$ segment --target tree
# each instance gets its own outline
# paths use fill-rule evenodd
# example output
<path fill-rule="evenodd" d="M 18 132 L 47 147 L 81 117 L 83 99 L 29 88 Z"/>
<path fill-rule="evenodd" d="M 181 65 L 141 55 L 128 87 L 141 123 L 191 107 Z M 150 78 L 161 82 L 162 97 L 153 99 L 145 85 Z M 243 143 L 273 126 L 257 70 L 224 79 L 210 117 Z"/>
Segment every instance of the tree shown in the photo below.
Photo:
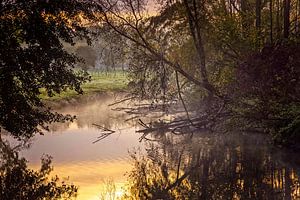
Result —
<path fill-rule="evenodd" d="M 296 89 L 300 81 L 293 76 L 298 75 L 296 67 L 299 60 L 296 46 L 300 44 L 298 30 L 294 29 L 298 20 L 298 1 L 286 0 L 271 1 L 251 0 L 235 0 L 203 1 L 185 0 L 167 1 L 162 4 L 155 15 L 147 15 L 147 1 L 133 0 L 121 0 L 116 3 L 109 1 L 102 2 L 103 12 L 102 18 L 103 22 L 102 27 L 108 28 L 127 39 L 132 56 L 129 65 L 130 76 L 135 95 L 162 100 L 178 96 L 180 100 L 189 99 L 197 104 L 199 109 L 193 109 L 194 119 L 185 121 L 196 128 L 218 127 L 208 124 L 223 124 L 230 123 L 236 119 L 241 123 L 234 128 L 248 128 L 242 125 L 247 124 L 248 120 L 258 122 L 257 117 L 265 112 L 270 114 L 267 118 L 260 118 L 261 122 L 267 119 L 267 123 L 256 124 L 252 126 L 270 132 L 275 126 L 277 130 L 290 129 L 286 135 L 294 134 L 298 129 L 298 112 L 293 112 L 287 120 L 280 118 L 280 123 L 270 120 L 278 117 L 278 112 L 283 111 L 299 110 L 298 100 L 289 96 L 287 99 L 282 97 L 286 89 L 283 85 L 290 86 L 291 91 Z M 252 109 L 252 116 L 244 108 L 256 108 L 261 106 L 256 100 L 263 103 L 263 109 Z M 253 74 L 243 71 L 245 63 L 251 69 L 256 69 Z M 252 89 L 251 97 L 244 93 L 245 85 Z M 276 13 L 275 28 L 277 35 L 273 38 L 273 17 Z M 284 49 L 292 55 L 279 56 L 278 52 Z M 166 128 L 176 127 L 176 122 L 165 125 Z M 285 106 L 282 99 L 291 103 Z M 279 69 L 280 73 L 274 73 L 274 69 Z M 266 83 L 271 83 L 271 87 L 265 87 Z M 160 127 L 160 122 L 158 127 L 151 127 L 152 130 Z M 279 110 L 273 110 L 276 104 Z M 267 64 L 263 59 L 269 60 Z M 188 119 L 192 115 L 187 114 Z M 179 129 L 173 128 L 174 132 Z M 183 122 L 178 122 L 182 126 Z"/>
<path fill-rule="evenodd" d="M 283 1 L 284 7 L 284 36 L 282 36 L 286 39 L 288 39 L 289 35 L 290 23 L 290 0 L 285 0 Z"/>
<path fill-rule="evenodd" d="M 299 81 L 300 73 L 300 49 L 298 43 L 292 44 L 284 44 L 286 43 L 274 46 L 266 47 L 260 52 L 252 55 L 242 64 L 237 69 L 237 92 L 233 92 L 235 97 L 235 103 L 238 104 L 239 119 L 244 118 L 247 123 L 251 127 L 263 127 L 271 133 L 275 141 L 275 142 L 287 145 L 296 145 L 300 143 L 300 136 L 299 132 L 300 126 L 300 109 L 299 105 L 300 97 L 300 79 Z"/>
<path fill-rule="evenodd" d="M 171 12 L 178 18 L 182 18 L 185 13 L 179 12 L 177 6 L 183 8 L 182 4 L 175 3 L 165 10 L 162 10 L 161 16 L 157 17 L 147 17 L 147 13 L 145 10 L 145 5 L 142 1 L 136 0 L 131 0 L 129 1 L 120 1 L 118 5 L 108 1 L 102 3 L 101 6 L 104 9 L 103 14 L 103 19 L 104 23 L 113 30 L 127 39 L 131 43 L 134 48 L 138 47 L 139 49 L 144 51 L 158 61 L 163 61 L 172 68 L 190 81 L 197 85 L 204 86 L 206 77 L 203 78 L 204 82 L 197 80 L 197 77 L 190 74 L 177 62 L 169 58 L 167 52 L 162 50 L 163 45 L 161 45 L 163 41 L 167 42 L 169 40 L 167 32 L 173 30 L 167 30 L 166 27 L 159 27 L 164 25 L 164 23 L 171 23 L 169 26 L 175 25 L 174 19 L 170 17 Z M 122 13 L 128 13 L 128 18 L 125 18 Z M 164 46 L 165 50 L 169 50 L 170 46 Z M 203 72 L 205 75 L 205 71 L 203 67 Z M 162 32 L 166 30 L 166 33 Z M 189 27 L 184 27 L 185 29 Z M 182 29 L 181 29 L 183 31 L 187 31 Z M 153 34 L 154 31 L 156 35 Z"/>
<path fill-rule="evenodd" d="M 18 138 L 24 138 L 32 136 L 32 134 L 48 127 L 44 124 L 59 121 L 71 120 L 73 118 L 68 115 L 64 116 L 60 114 L 52 112 L 51 109 L 46 107 L 39 97 L 40 93 L 40 89 L 44 88 L 47 92 L 49 96 L 59 93 L 69 88 L 81 93 L 80 84 L 90 79 L 85 72 L 81 71 L 76 72 L 72 69 L 75 65 L 78 59 L 75 55 L 69 53 L 63 48 L 62 41 L 73 45 L 77 39 L 85 39 L 89 44 L 91 37 L 88 28 L 83 24 L 94 19 L 95 11 L 99 12 L 101 9 L 92 2 L 86 1 L 60 0 L 12 0 L 14 1 L 5 0 L 0 2 L 0 10 L 1 14 L 0 21 L 0 111 L 0 127 L 8 131 L 14 136 Z"/>
<path fill-rule="evenodd" d="M 107 71 L 112 70 L 120 69 L 124 70 L 126 66 L 127 58 L 127 47 L 125 39 L 120 35 L 109 29 L 105 29 L 104 26 L 101 32 L 99 32 L 98 38 L 99 40 L 95 42 L 95 48 L 97 48 L 99 56 L 99 62 L 102 66 L 102 69 Z"/>

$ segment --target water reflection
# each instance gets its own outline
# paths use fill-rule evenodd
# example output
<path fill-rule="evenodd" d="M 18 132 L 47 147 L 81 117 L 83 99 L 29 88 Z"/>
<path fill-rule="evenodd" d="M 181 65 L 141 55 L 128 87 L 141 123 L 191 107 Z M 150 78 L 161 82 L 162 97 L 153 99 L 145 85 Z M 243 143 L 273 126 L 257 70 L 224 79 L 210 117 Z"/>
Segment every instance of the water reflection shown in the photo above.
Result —
<path fill-rule="evenodd" d="M 106 95 L 83 98 L 79 101 L 61 103 L 53 106 L 60 112 L 77 115 L 77 120 L 71 123 L 61 124 L 56 124 L 50 127 L 51 131 L 43 136 L 36 136 L 33 140 L 30 148 L 20 152 L 29 162 L 28 167 L 38 170 L 40 165 L 40 158 L 45 154 L 53 156 L 54 174 L 64 178 L 68 178 L 69 182 L 79 187 L 78 200 L 107 199 L 225 199 L 300 199 L 299 183 L 300 171 L 300 159 L 297 154 L 276 149 L 269 144 L 265 136 L 254 134 L 221 134 L 201 133 L 197 134 L 177 135 L 170 133 L 163 134 L 163 130 L 148 135 L 143 140 L 152 139 L 157 141 L 149 141 L 139 142 L 141 135 L 135 132 L 138 130 L 136 114 L 142 111 L 142 120 L 146 123 L 151 122 L 151 118 L 146 116 L 148 107 L 143 104 L 137 108 L 134 103 L 117 105 L 123 109 L 113 109 L 107 106 L 115 101 L 114 97 Z M 117 132 L 102 140 L 93 144 L 101 134 L 102 130 L 93 123 Z M 155 116 L 163 116 L 158 111 Z M 165 118 L 171 119 L 173 115 L 169 115 Z M 126 179 L 125 172 L 129 172 Z"/>
<path fill-rule="evenodd" d="M 114 112 L 113 109 L 118 106 L 126 107 L 130 107 L 133 103 L 127 102 L 113 106 L 108 106 L 124 96 L 125 95 L 114 96 L 111 94 L 97 94 L 85 97 L 64 102 L 51 102 L 53 108 L 64 114 L 69 114 L 77 116 L 75 122 L 51 124 L 50 131 L 57 133 L 71 128 L 76 129 L 82 129 L 86 128 L 91 129 L 98 129 L 94 124 L 98 124 L 107 128 L 117 130 L 124 129 L 135 126 L 135 122 L 131 120 L 127 120 L 128 116 L 125 112 Z"/>
<path fill-rule="evenodd" d="M 19 150 L 24 147 L 22 145 L 14 146 L 15 147 L 10 146 L 8 142 L 3 140 L 0 136 L 0 200 L 16 200 L 27 199 L 29 200 L 46 199 L 50 200 L 55 199 L 75 199 L 77 192 L 77 187 L 73 185 L 68 183 L 68 180 L 64 180 L 60 179 L 56 176 L 51 178 L 50 174 L 52 170 L 51 162 L 51 158 L 45 155 L 41 160 L 41 166 L 38 170 L 33 170 L 28 167 L 25 159 L 20 157 L 19 156 Z"/>
<path fill-rule="evenodd" d="M 95 199 L 99 200 L 102 194 L 108 180 L 113 180 L 115 187 L 115 197 L 120 196 L 122 192 L 122 188 L 127 180 L 124 174 L 132 169 L 129 160 L 128 150 L 133 148 L 143 146 L 139 141 L 140 135 L 135 132 L 136 128 L 136 123 L 132 120 L 126 120 L 130 117 L 124 112 L 113 111 L 108 105 L 112 103 L 116 100 L 114 96 L 105 94 L 87 97 L 71 102 L 61 102 L 54 106 L 57 111 L 78 116 L 76 121 L 70 123 L 50 125 L 50 133 L 46 133 L 42 136 L 36 136 L 33 140 L 30 148 L 21 152 L 21 155 L 25 157 L 29 162 L 29 168 L 38 169 L 40 164 L 40 159 L 43 154 L 47 154 L 53 156 L 54 173 L 61 177 L 69 177 L 69 181 L 79 187 L 78 196 L 77 200 L 90 200 Z M 103 140 L 93 144 L 103 131 L 93 124 L 96 124 L 109 129 L 115 130 L 116 132 Z M 125 103 L 115 106 L 130 107 L 131 103 Z"/>
<path fill-rule="evenodd" d="M 159 141 L 155 143 L 151 142 L 148 146 L 146 155 L 142 155 L 137 152 L 132 153 L 134 169 L 129 176 L 128 192 L 123 199 L 300 199 L 299 170 L 300 169 L 292 166 L 299 166 L 299 158 L 291 153 L 287 154 L 270 147 L 263 135 L 243 135 L 239 134 L 221 135 L 211 135 L 202 133 L 191 139 L 190 136 L 175 136 L 169 133 Z M 288 156 L 292 162 L 288 163 L 284 158 Z"/>

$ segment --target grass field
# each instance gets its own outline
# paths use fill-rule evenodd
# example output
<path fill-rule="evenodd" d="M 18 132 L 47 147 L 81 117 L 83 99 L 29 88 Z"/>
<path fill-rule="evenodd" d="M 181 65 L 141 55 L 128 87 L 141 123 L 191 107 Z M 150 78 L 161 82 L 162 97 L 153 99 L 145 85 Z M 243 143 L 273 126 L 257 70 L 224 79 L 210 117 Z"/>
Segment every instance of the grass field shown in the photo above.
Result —
<path fill-rule="evenodd" d="M 123 91 L 126 89 L 128 81 L 127 80 L 127 76 L 126 72 L 121 71 L 109 72 L 104 72 L 99 71 L 95 72 L 88 72 L 91 76 L 92 80 L 89 82 L 83 84 L 82 87 L 84 94 L 82 95 L 89 95 L 94 93 L 105 92 L 112 92 Z M 42 90 L 41 98 L 45 100 L 54 100 L 52 101 L 59 100 L 64 100 L 78 97 L 79 96 L 76 92 L 72 90 L 68 90 L 52 97 L 47 96 L 46 91 Z"/>

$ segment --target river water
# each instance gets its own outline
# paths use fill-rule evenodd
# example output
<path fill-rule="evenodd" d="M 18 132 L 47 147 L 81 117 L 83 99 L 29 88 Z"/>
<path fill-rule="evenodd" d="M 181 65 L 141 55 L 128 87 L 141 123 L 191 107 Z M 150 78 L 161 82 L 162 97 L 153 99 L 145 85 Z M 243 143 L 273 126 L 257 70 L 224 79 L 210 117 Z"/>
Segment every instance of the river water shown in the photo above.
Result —
<path fill-rule="evenodd" d="M 78 116 L 73 123 L 57 124 L 50 127 L 51 131 L 42 136 L 33 137 L 30 148 L 22 151 L 22 155 L 29 161 L 29 166 L 34 169 L 38 169 L 40 165 L 40 159 L 45 153 L 53 157 L 54 174 L 65 179 L 79 187 L 78 200 L 115 199 L 126 196 L 133 199 L 300 199 L 299 179 L 300 175 L 300 159 L 297 153 L 287 152 L 273 147 L 264 135 L 241 133 L 213 134 L 204 133 L 181 135 L 155 133 L 147 135 L 151 140 L 140 140 L 141 135 L 135 131 L 144 128 L 138 124 L 139 117 L 148 122 L 152 119 L 145 116 L 134 117 L 136 113 L 128 108 L 137 107 L 136 103 L 123 103 L 108 107 L 117 99 L 114 95 L 99 95 L 56 105 L 57 111 Z M 116 131 L 98 142 L 97 140 L 106 133 L 111 133 L 107 130 Z"/>

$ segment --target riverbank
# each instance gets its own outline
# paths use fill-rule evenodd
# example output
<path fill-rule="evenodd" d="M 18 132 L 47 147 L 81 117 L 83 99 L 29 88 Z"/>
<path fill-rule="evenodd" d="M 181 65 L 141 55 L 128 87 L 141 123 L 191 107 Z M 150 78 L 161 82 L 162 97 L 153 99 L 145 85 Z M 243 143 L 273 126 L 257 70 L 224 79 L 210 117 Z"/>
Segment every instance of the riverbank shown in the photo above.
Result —
<path fill-rule="evenodd" d="M 48 102 L 57 101 L 66 101 L 71 100 L 75 98 L 79 98 L 83 96 L 87 96 L 92 95 L 99 93 L 116 92 L 122 92 L 126 90 L 128 81 L 127 78 L 127 72 L 121 71 L 103 72 L 97 71 L 99 72 L 88 72 L 91 76 L 91 81 L 83 84 L 82 87 L 84 93 L 81 95 L 77 93 L 73 90 L 68 90 L 52 97 L 47 96 L 46 91 L 43 90 L 40 97 L 44 100 Z"/>

